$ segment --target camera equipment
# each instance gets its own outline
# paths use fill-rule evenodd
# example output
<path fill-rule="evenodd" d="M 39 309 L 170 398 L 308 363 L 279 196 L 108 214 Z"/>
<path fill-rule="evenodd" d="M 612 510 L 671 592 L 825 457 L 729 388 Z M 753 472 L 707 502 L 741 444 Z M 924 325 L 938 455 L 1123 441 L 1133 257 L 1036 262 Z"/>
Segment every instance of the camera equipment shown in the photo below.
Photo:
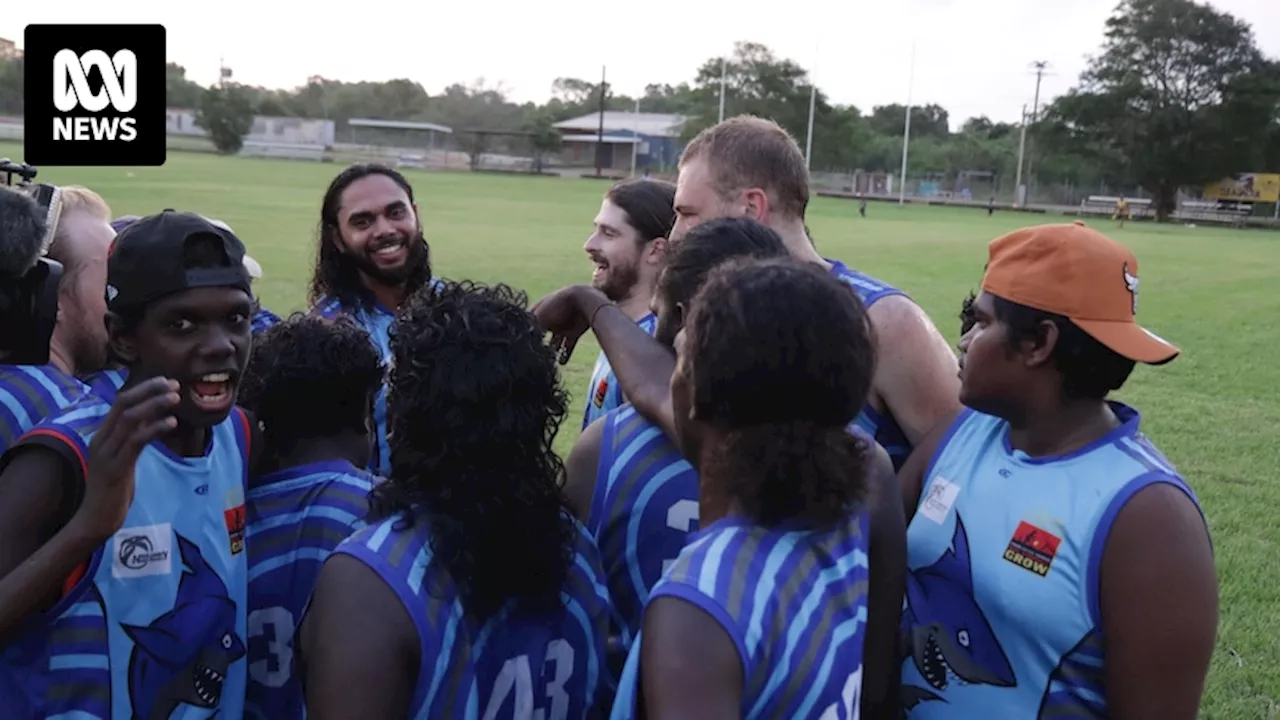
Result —
<path fill-rule="evenodd" d="M 58 287 L 62 274 L 62 265 L 45 257 L 60 208 L 59 189 L 48 185 L 32 185 L 31 180 L 38 174 L 35 167 L 0 157 L 0 172 L 5 175 L 5 187 L 0 189 L 0 328 L 0 364 L 38 365 L 49 362 L 49 344 L 56 320 Z M 14 174 L 19 178 L 17 186 L 13 186 Z"/>

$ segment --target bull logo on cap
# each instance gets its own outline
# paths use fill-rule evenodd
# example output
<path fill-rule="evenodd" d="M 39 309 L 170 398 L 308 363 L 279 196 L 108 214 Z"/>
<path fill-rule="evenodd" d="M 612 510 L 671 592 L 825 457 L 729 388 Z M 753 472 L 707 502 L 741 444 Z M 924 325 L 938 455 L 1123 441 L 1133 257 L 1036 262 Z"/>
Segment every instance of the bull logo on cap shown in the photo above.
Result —
<path fill-rule="evenodd" d="M 1136 315 L 1138 299 L 1139 279 L 1136 275 L 1130 274 L 1127 262 L 1123 266 L 1123 275 L 1126 286 L 1132 297 L 1132 313 Z"/>

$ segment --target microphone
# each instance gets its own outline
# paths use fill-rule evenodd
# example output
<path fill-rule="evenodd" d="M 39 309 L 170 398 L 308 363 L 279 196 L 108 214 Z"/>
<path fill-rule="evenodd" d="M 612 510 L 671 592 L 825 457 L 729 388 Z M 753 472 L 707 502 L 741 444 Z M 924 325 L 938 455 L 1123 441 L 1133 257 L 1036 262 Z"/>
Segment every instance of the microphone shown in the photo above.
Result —
<path fill-rule="evenodd" d="M 15 280 L 22 277 L 34 267 L 47 250 L 47 243 L 52 237 L 47 220 L 47 213 L 42 209 L 37 201 L 25 193 L 0 186 L 0 278 Z"/>

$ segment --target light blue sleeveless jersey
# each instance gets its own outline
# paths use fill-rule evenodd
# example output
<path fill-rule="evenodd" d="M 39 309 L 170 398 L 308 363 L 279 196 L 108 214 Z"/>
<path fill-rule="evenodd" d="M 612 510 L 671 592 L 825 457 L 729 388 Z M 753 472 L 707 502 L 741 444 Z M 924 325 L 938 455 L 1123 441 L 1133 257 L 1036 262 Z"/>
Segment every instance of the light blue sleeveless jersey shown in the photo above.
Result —
<path fill-rule="evenodd" d="M 603 350 L 598 356 L 593 369 L 584 411 L 583 429 L 605 414 L 625 403 L 621 387 Z M 656 330 L 657 318 L 651 313 L 636 322 L 646 333 L 652 336 Z"/>
<path fill-rule="evenodd" d="M 0 672 L 0 704 L 7 718 L 237 718 L 243 715 L 246 686 L 245 639 L 247 574 L 244 497 L 248 463 L 249 424 L 239 408 L 213 429 L 209 450 L 204 457 L 179 457 L 157 442 L 144 449 L 137 463 L 135 496 L 120 531 L 95 553 L 61 600 L 47 613 L 28 620 L 20 636 L 4 649 Z M 98 397 L 90 395 L 33 429 L 21 442 L 52 448 L 87 471 L 87 448 L 110 407 Z"/>
<path fill-rule="evenodd" d="M 910 455 L 912 447 L 905 434 L 892 416 L 877 410 L 868 401 L 855 420 L 854 425 L 882 446 L 888 453 L 896 470 L 900 469 Z M 839 261 L 826 259 L 832 265 L 831 274 L 852 288 L 867 309 L 881 299 L 894 295 L 907 296 L 903 291 L 851 268 Z"/>
<path fill-rule="evenodd" d="M 741 709 L 744 718 L 819 718 L 826 720 L 857 717 L 862 681 L 868 581 L 869 515 L 862 510 L 837 529 L 823 532 L 761 528 L 742 518 L 724 518 L 693 536 L 675 563 L 652 590 L 650 602 L 666 595 L 688 601 L 714 618 L 736 645 L 742 665 L 744 683 Z M 611 716 L 615 720 L 634 719 L 639 686 L 639 671 L 643 632 L 630 649 Z"/>
<path fill-rule="evenodd" d="M 1093 444 L 1067 455 L 1037 459 L 1010 448 L 1006 421 L 966 409 L 944 436 L 927 471 L 918 509 L 908 528 L 908 577 L 903 619 L 904 653 L 900 695 L 910 718 L 1106 718 L 1108 714 L 1098 578 L 1104 546 L 1116 514 L 1137 491 L 1157 482 L 1180 487 L 1195 503 L 1195 496 L 1173 467 L 1139 430 L 1140 415 L 1133 409 L 1114 401 L 1110 406 L 1123 424 Z"/>
<path fill-rule="evenodd" d="M 413 527 L 400 529 L 400 514 L 357 532 L 335 550 L 368 565 L 394 591 L 418 629 L 421 664 L 407 716 L 413 718 L 464 719 L 530 717 L 581 720 L 590 717 L 606 679 L 605 655 L 609 620 L 608 596 L 596 547 L 584 527 L 575 522 L 578 542 L 562 595 L 563 608 L 556 612 L 533 615 L 508 606 L 480 625 L 466 616 L 448 571 L 433 557 L 426 520 L 419 520 Z"/>
<path fill-rule="evenodd" d="M 698 475 L 658 426 L 642 416 L 628 404 L 605 415 L 595 490 L 586 526 L 597 542 L 605 570 L 617 628 L 625 646 L 629 646 L 639 630 L 642 612 L 651 590 L 686 545 L 690 533 L 698 531 Z"/>

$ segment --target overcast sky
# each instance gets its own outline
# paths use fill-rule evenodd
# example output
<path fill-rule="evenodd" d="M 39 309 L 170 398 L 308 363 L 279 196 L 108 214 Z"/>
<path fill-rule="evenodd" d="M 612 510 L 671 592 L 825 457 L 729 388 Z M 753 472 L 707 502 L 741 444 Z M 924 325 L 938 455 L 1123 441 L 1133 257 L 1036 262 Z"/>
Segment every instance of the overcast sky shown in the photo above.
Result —
<path fill-rule="evenodd" d="M 0 36 L 21 42 L 24 25 L 67 17 L 83 23 L 160 22 L 168 28 L 168 59 L 186 67 L 190 77 L 204 85 L 216 80 L 221 57 L 241 83 L 294 88 L 313 74 L 346 81 L 411 78 L 435 94 L 449 84 L 480 79 L 502 86 L 515 101 L 546 100 L 556 76 L 597 78 L 605 64 L 610 82 L 621 92 L 638 93 L 647 83 L 690 81 L 703 60 L 729 52 L 735 40 L 757 41 L 813 70 L 819 87 L 835 101 L 863 108 L 908 100 L 912 42 L 916 45 L 913 101 L 944 105 L 956 126 L 969 116 L 984 115 L 1000 121 L 1017 121 L 1022 104 L 1032 102 L 1035 80 L 1028 64 L 1039 59 L 1051 63 L 1041 89 L 1042 103 L 1072 86 L 1103 38 L 1104 23 L 1118 0 L 801 0 L 735 0 L 732 13 L 714 12 L 710 0 L 652 0 L 644 4 L 582 0 L 502 2 L 503 10 L 484 10 L 485 2 L 424 2 L 420 0 L 380 0 L 371 3 L 339 2 L 132 0 L 126 3 L 76 0 L 45 4 L 4 0 Z M 1211 4 L 1251 23 L 1261 49 L 1271 57 L 1280 57 L 1280 0 L 1214 0 Z"/>

